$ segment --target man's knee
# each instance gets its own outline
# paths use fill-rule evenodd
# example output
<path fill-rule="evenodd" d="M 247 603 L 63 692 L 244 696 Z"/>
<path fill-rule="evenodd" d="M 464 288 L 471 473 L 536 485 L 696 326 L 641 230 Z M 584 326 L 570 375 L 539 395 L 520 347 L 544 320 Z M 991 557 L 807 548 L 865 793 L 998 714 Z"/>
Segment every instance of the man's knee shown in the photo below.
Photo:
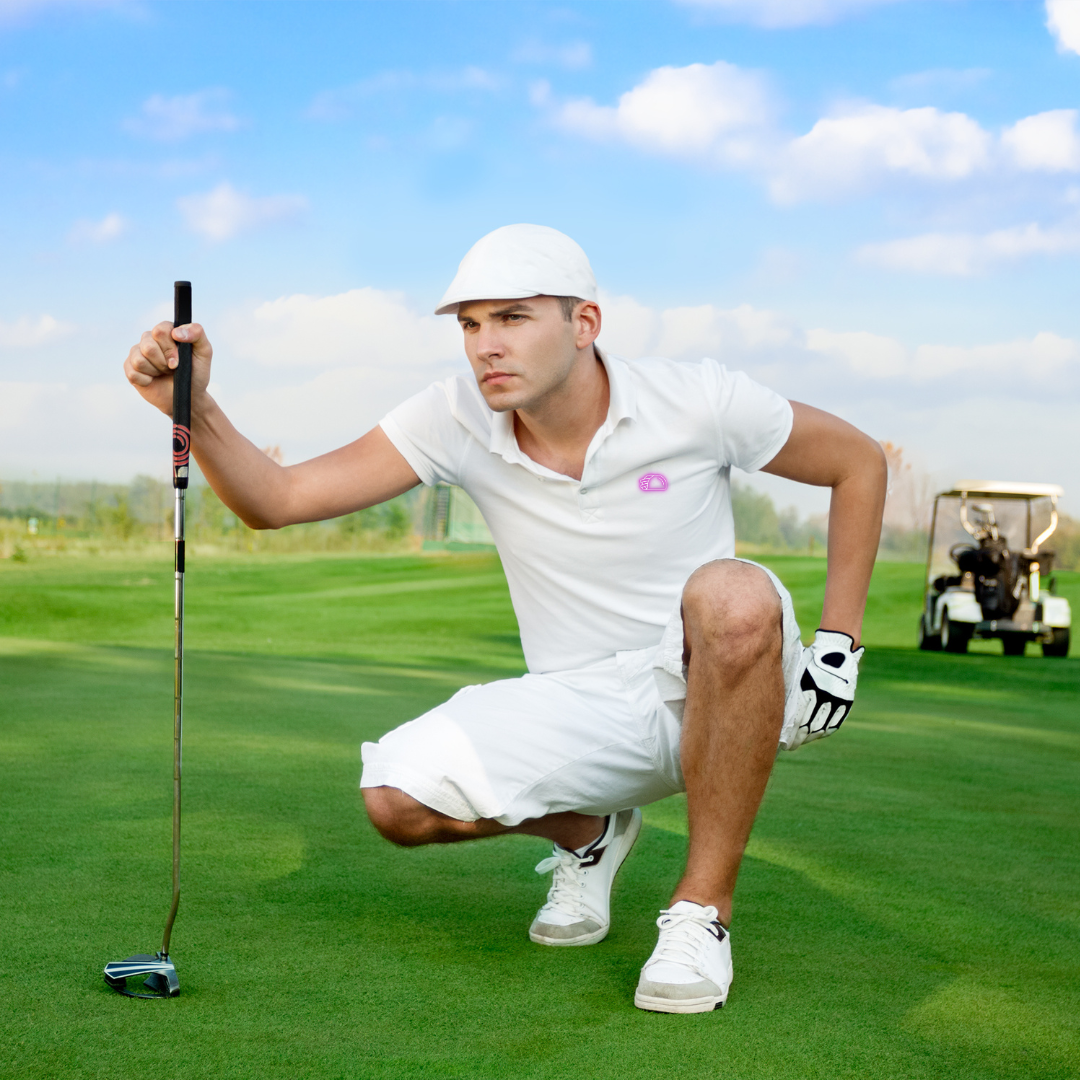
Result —
<path fill-rule="evenodd" d="M 721 649 L 730 664 L 740 660 L 751 661 L 780 647 L 782 632 L 782 605 L 774 584 L 761 567 L 731 559 L 707 563 L 692 574 L 683 591 L 682 608 L 685 640 L 688 654 L 696 648 Z"/>
<path fill-rule="evenodd" d="M 417 846 L 433 842 L 436 838 L 440 828 L 442 816 L 397 788 L 382 786 L 362 789 L 367 814 L 373 826 L 384 838 L 400 846 Z"/>

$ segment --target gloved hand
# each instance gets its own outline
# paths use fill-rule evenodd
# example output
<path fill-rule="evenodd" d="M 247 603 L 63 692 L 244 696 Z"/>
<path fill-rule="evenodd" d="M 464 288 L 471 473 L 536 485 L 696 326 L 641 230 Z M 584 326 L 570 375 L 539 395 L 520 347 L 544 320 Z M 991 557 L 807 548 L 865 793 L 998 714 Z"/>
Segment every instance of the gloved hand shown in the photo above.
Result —
<path fill-rule="evenodd" d="M 785 720 L 781 737 L 781 747 L 792 751 L 803 744 L 829 735 L 836 731 L 850 712 L 855 696 L 859 662 L 864 652 L 862 647 L 853 651 L 854 640 L 846 633 L 817 629 L 813 643 L 805 648 L 795 678 L 795 686 L 786 703 Z"/>

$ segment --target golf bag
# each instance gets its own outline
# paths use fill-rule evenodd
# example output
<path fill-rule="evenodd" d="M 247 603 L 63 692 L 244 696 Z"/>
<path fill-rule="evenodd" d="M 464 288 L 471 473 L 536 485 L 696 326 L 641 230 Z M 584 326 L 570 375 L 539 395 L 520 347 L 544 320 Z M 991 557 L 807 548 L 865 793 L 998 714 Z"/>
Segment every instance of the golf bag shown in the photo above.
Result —
<path fill-rule="evenodd" d="M 1021 555 L 1010 551 L 1004 538 L 988 537 L 979 540 L 978 546 L 959 545 L 950 552 L 962 574 L 972 573 L 976 597 L 985 620 L 998 620 L 1011 618 L 1019 605 L 1021 588 L 1025 576 Z"/>

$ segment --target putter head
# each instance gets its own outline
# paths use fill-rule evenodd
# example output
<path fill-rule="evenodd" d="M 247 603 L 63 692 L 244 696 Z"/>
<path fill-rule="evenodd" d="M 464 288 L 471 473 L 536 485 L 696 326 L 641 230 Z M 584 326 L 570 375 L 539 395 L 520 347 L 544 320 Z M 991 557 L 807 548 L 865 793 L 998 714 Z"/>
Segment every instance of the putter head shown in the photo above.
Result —
<path fill-rule="evenodd" d="M 104 969 L 104 979 L 111 988 L 126 996 L 146 999 L 172 997 L 178 995 L 180 991 L 178 978 L 175 967 L 168 955 L 158 953 L 154 955 L 141 954 L 132 956 L 123 961 L 108 963 Z M 128 988 L 127 980 L 142 978 L 141 991 Z"/>

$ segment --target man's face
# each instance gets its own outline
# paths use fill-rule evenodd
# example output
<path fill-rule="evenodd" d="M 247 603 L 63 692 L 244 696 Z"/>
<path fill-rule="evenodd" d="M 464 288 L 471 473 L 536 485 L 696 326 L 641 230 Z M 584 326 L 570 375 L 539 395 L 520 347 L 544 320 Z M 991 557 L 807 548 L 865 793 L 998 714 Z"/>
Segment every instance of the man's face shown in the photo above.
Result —
<path fill-rule="evenodd" d="M 458 319 L 463 331 L 466 353 L 487 404 L 496 412 L 533 407 L 567 380 L 579 355 L 577 321 L 566 321 L 558 300 L 549 296 L 536 296 L 520 300 L 483 300 L 460 305 Z"/>

